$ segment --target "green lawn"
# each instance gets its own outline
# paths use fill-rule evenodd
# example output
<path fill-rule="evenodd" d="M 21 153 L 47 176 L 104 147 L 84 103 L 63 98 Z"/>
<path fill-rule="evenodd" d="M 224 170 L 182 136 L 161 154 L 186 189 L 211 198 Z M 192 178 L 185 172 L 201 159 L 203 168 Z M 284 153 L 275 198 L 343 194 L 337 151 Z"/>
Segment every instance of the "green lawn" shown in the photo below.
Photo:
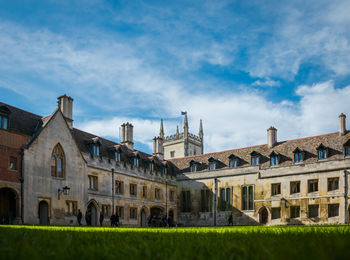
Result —
<path fill-rule="evenodd" d="M 290 226 L 268 227 L 235 227 L 203 228 L 115 228 L 59 227 L 19 226 L 0 226 L 0 259 L 65 259 L 69 258 L 80 259 L 86 258 L 95 259 L 176 259 L 299 259 L 350 259 L 350 226 Z"/>

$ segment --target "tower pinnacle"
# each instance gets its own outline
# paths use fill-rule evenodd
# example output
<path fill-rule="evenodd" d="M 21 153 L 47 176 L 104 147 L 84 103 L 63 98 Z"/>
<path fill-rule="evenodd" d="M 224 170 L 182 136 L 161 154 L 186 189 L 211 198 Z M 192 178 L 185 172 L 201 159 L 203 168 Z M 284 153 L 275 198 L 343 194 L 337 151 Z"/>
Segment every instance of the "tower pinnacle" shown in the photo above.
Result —
<path fill-rule="evenodd" d="M 164 132 L 163 123 L 163 119 L 161 119 L 160 130 L 160 135 L 159 133 L 160 138 L 164 139 Z"/>

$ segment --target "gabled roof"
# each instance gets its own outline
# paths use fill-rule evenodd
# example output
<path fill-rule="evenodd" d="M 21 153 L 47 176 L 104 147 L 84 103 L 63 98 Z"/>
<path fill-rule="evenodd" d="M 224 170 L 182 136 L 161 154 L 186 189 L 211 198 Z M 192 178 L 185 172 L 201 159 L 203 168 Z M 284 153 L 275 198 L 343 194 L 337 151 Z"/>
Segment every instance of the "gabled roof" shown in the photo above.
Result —
<path fill-rule="evenodd" d="M 266 168 L 270 168 L 269 159 L 269 155 L 274 151 L 280 155 L 283 159 L 279 164 L 279 166 L 283 166 L 294 165 L 294 152 L 297 147 L 308 155 L 305 158 L 304 163 L 310 163 L 317 162 L 317 148 L 321 143 L 330 150 L 328 160 L 334 160 L 343 158 L 343 147 L 345 143 L 349 142 L 350 138 L 350 132 L 342 136 L 340 136 L 338 132 L 328 134 L 279 142 L 272 148 L 269 148 L 266 144 L 217 152 L 178 158 L 169 159 L 168 161 L 174 165 L 178 172 L 187 172 L 189 163 L 193 160 L 206 164 L 211 157 L 216 158 L 222 161 L 225 167 L 229 168 L 229 157 L 233 154 L 240 158 L 240 167 L 244 167 L 251 166 L 250 162 L 252 155 L 261 155 L 260 165 L 262 169 Z M 207 169 L 203 167 L 202 171 L 207 171 Z"/>
<path fill-rule="evenodd" d="M 4 112 L 7 111 L 7 114 L 9 118 L 9 121 L 8 130 L 12 132 L 28 136 L 33 136 L 37 130 L 41 127 L 42 123 L 42 117 L 40 116 L 23 110 L 9 105 L 4 103 L 0 102 L 0 106 Z"/>

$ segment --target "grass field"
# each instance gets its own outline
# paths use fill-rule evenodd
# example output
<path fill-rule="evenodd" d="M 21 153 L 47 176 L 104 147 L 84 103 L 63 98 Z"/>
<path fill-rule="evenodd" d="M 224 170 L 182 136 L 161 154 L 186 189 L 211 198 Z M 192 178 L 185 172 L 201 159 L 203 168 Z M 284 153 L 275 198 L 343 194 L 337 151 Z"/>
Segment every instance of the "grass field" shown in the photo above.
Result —
<path fill-rule="evenodd" d="M 293 226 L 271 227 L 235 227 L 201 228 L 115 228 L 71 227 L 10 226 L 0 226 L 0 259 L 83 259 L 87 258 L 92 259 L 190 259 L 310 259 L 350 259 L 350 226 Z"/>

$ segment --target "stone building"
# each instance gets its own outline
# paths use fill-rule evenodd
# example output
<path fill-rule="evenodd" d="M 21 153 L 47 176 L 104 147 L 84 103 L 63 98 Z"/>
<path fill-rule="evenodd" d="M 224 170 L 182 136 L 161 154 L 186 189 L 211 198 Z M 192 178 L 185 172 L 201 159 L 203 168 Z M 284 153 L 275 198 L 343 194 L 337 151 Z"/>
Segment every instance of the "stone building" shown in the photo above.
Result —
<path fill-rule="evenodd" d="M 270 225 L 293 224 L 320 224 L 349 223 L 349 197 L 348 193 L 350 164 L 350 134 L 345 127 L 346 116 L 342 113 L 339 117 L 340 123 L 340 128 L 339 132 L 293 140 L 277 141 L 277 129 L 271 126 L 267 131 L 267 144 L 200 155 L 169 159 L 176 169 L 177 177 L 178 195 L 180 199 L 178 221 L 186 225 L 227 225 L 232 218 L 233 225 L 250 225 L 265 224 Z"/>
<path fill-rule="evenodd" d="M 234 225 L 322 224 L 349 223 L 349 210 L 350 132 L 346 130 L 346 117 L 343 113 L 339 117 L 340 127 L 339 132 L 293 140 L 277 141 L 277 128 L 271 127 L 267 130 L 267 144 L 203 154 L 203 129 L 201 121 L 198 137 L 189 133 L 187 112 L 184 119 L 184 132 L 165 137 L 162 120 L 159 136 L 153 138 L 153 154 L 148 154 L 134 149 L 133 125 L 129 123 L 122 124 L 121 144 L 74 128 L 73 119 L 73 99 L 65 95 L 58 98 L 58 105 L 51 115 L 44 117 L 30 113 L 0 102 L 0 223 L 11 223 L 69 225 L 77 225 L 76 215 L 79 208 L 85 217 L 84 224 L 97 225 L 101 212 L 105 218 L 104 225 L 108 225 L 110 215 L 116 211 L 120 217 L 120 223 L 125 226 L 146 226 L 148 217 L 166 214 L 181 225 L 194 226 L 228 225 L 229 221 Z"/>
<path fill-rule="evenodd" d="M 0 102 L 0 116 L 1 121 L 0 138 L 1 159 L 0 166 L 0 222 L 34 224 L 77 225 L 77 210 L 81 210 L 85 218 L 83 222 L 89 225 L 97 225 L 101 212 L 104 216 L 104 225 L 108 225 L 109 217 L 115 212 L 119 213 L 121 225 L 130 226 L 146 226 L 148 216 L 167 215 L 176 221 L 177 211 L 176 182 L 172 166 L 162 158 L 162 150 L 156 151 L 151 155 L 135 150 L 133 146 L 133 126 L 128 123 L 122 125 L 123 138 L 120 144 L 80 130 L 73 127 L 73 99 L 65 95 L 58 98 L 58 107 L 51 115 L 44 117 L 38 116 Z M 161 139 L 154 138 L 154 143 L 161 143 Z"/>
<path fill-rule="evenodd" d="M 164 137 L 163 122 L 161 120 L 160 136 L 164 141 L 163 145 L 164 149 L 164 159 L 176 158 L 195 155 L 204 153 L 203 140 L 203 130 L 202 119 L 200 122 L 199 132 L 198 136 L 193 134 L 189 132 L 189 127 L 187 115 L 187 112 L 182 112 L 185 114 L 183 132 L 179 133 L 179 129 L 177 126 L 177 130 L 176 134 Z"/>

